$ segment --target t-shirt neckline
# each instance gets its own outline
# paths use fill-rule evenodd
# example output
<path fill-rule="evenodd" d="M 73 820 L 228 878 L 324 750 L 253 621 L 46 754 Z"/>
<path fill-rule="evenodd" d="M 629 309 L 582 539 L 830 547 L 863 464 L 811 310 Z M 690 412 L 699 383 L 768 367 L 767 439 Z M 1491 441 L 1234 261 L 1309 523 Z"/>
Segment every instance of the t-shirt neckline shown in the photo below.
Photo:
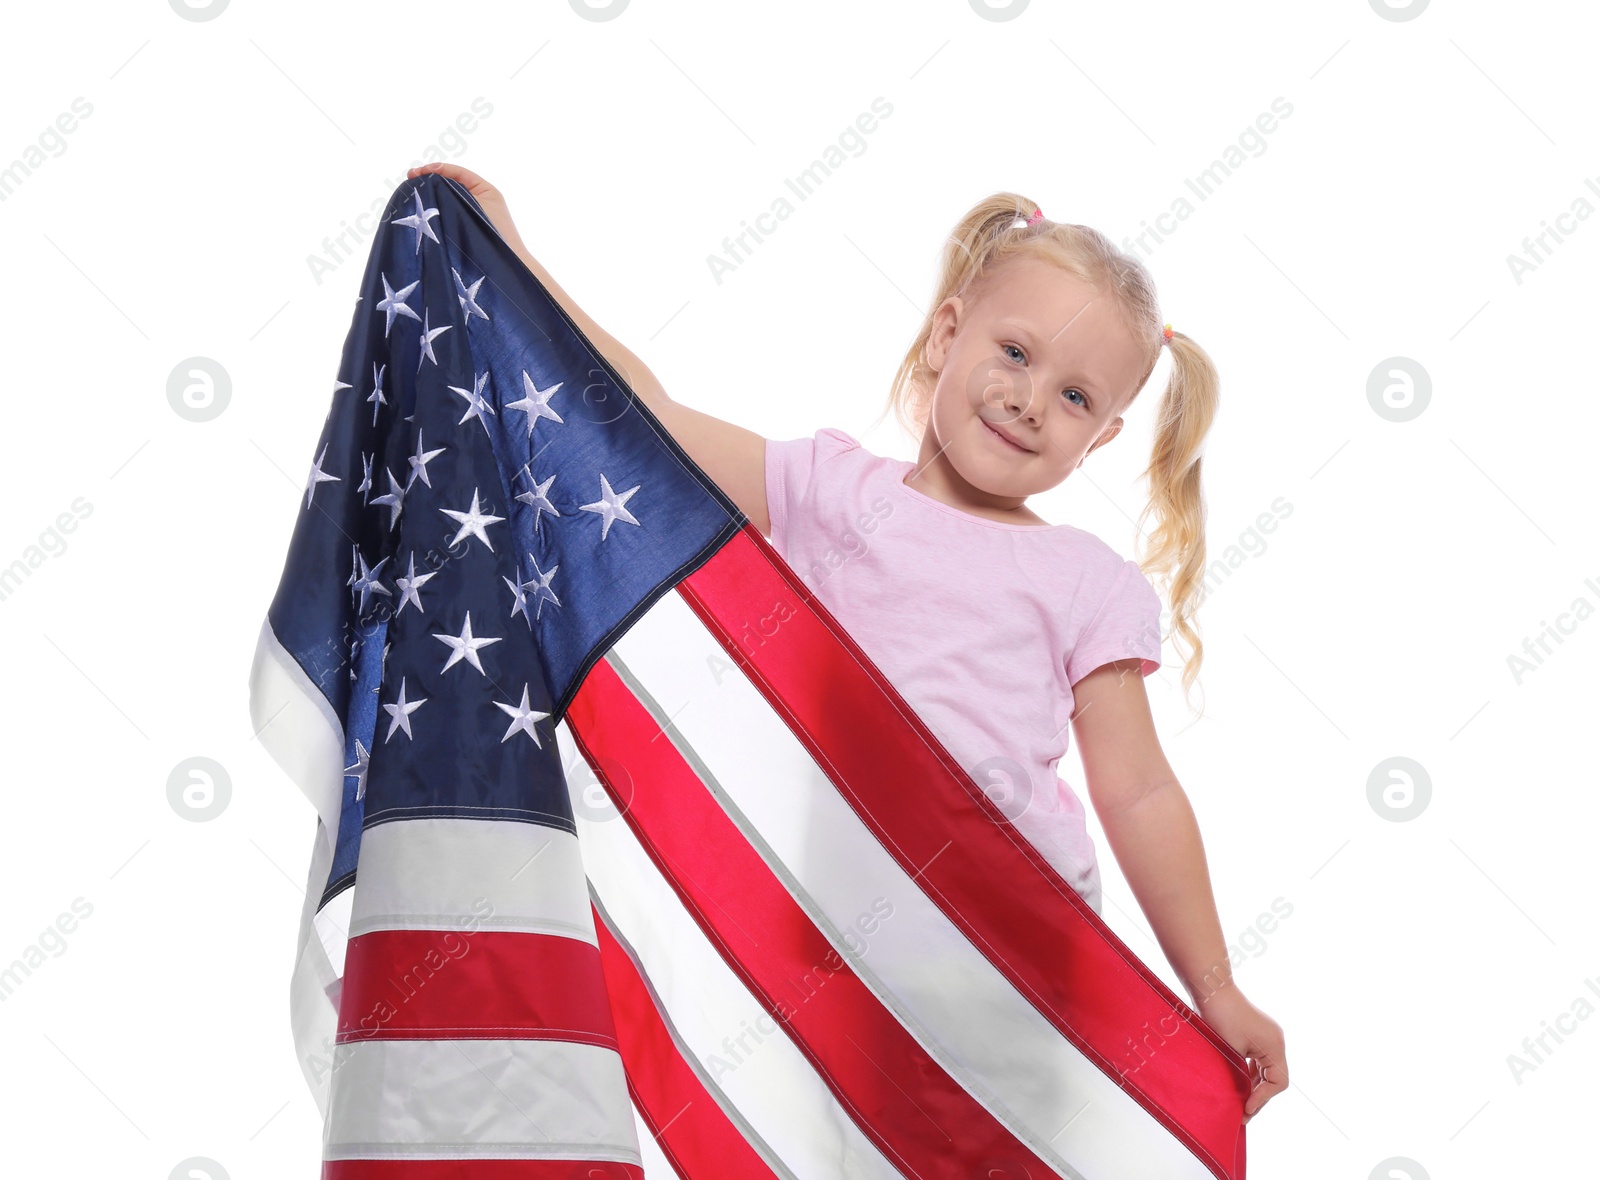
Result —
<path fill-rule="evenodd" d="M 1035 531 L 1066 530 L 1073 526 L 1062 524 L 1016 524 L 988 519 L 969 513 L 938 500 L 905 483 L 904 478 L 915 466 L 915 461 L 901 460 L 896 467 L 895 484 L 904 495 L 952 516 L 981 525 L 1004 530 L 1019 531 Z"/>

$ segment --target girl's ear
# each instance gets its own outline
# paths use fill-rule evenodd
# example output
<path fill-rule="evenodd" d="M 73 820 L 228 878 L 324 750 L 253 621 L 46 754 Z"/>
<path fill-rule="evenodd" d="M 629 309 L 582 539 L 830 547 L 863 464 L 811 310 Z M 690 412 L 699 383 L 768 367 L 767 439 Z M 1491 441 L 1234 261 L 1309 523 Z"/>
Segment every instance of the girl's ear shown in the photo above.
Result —
<path fill-rule="evenodd" d="M 949 348 L 960 325 L 964 310 L 964 303 L 959 297 L 951 296 L 944 301 L 934 313 L 927 343 L 924 349 L 924 361 L 936 372 L 942 371 Z"/>
<path fill-rule="evenodd" d="M 1124 421 L 1120 416 L 1107 424 L 1102 433 L 1085 453 L 1085 458 L 1099 447 L 1111 441 L 1120 432 Z"/>

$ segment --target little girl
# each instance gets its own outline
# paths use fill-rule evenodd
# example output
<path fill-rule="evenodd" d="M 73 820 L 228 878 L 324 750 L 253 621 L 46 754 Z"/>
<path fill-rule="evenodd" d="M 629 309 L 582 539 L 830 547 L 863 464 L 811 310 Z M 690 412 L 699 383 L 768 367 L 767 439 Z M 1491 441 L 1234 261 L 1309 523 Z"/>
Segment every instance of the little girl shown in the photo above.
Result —
<path fill-rule="evenodd" d="M 1090 227 L 1049 221 L 1033 203 L 1011 192 L 990 196 L 965 214 L 946 241 L 931 310 L 898 368 L 889 403 L 922 443 L 915 462 L 877 457 L 838 428 L 787 441 L 774 441 L 671 400 L 648 368 L 580 309 L 526 249 L 499 192 L 474 172 L 435 162 L 407 173 L 437 172 L 465 186 L 515 251 L 698 466 L 719 485 L 828 608 L 980 785 L 1004 784 L 1003 812 L 1098 913 L 1099 874 L 1079 797 L 1055 774 L 1069 724 L 1076 735 L 1089 793 L 1114 854 L 1167 957 L 1207 1023 L 1251 1062 L 1254 1084 L 1246 1104 L 1246 1121 L 1289 1083 L 1282 1030 L 1234 985 L 1193 810 L 1159 746 L 1142 680 L 1160 666 L 1160 599 L 1141 568 L 1086 531 L 1045 522 L 1026 506 L 1026 497 L 1055 487 L 1122 429 L 1124 412 L 1147 381 L 1165 344 L 1173 355 L 1147 474 L 1156 521 L 1145 565 L 1167 575 L 1174 631 L 1190 649 L 1182 681 L 1186 693 L 1198 674 L 1203 647 L 1192 625 L 1205 560 L 1199 452 L 1216 410 L 1218 378 L 1203 349 L 1161 321 L 1153 281 L 1144 266 Z"/>

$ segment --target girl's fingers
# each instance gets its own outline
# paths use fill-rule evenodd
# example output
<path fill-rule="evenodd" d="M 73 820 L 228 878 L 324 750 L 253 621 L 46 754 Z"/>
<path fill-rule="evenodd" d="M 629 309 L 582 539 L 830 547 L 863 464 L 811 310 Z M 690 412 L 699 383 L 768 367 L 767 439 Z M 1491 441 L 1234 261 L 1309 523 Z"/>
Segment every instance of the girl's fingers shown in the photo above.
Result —
<path fill-rule="evenodd" d="M 471 191 L 480 186 L 486 187 L 486 182 L 470 170 L 452 163 L 436 161 L 408 170 L 408 177 L 414 177 L 420 174 L 433 172 L 460 182 Z"/>
<path fill-rule="evenodd" d="M 1285 1065 L 1271 1057 L 1261 1056 L 1251 1060 L 1256 1068 L 1256 1080 L 1247 1098 L 1245 1121 L 1249 1121 L 1271 1099 L 1287 1087 L 1288 1077 Z"/>

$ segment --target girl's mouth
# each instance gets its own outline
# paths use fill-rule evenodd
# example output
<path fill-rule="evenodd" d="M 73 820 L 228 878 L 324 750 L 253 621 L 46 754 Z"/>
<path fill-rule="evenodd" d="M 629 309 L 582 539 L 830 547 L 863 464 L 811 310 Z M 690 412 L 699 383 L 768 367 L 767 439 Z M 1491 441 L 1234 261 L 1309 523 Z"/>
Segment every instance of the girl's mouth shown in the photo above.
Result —
<path fill-rule="evenodd" d="M 995 437 L 1004 445 L 1011 449 L 1024 453 L 1033 453 L 1027 449 L 1014 442 L 1008 437 L 996 429 L 985 420 L 980 418 L 981 423 L 986 431 Z"/>

